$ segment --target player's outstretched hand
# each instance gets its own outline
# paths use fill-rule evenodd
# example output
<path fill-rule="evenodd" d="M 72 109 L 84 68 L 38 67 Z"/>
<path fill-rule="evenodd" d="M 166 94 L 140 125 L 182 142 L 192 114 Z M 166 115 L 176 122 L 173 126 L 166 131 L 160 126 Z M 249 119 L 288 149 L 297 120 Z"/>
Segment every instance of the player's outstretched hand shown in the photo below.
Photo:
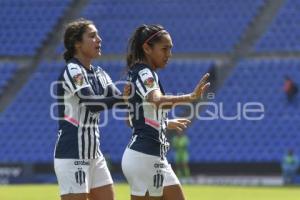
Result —
<path fill-rule="evenodd" d="M 179 119 L 174 119 L 168 120 L 168 125 L 167 129 L 174 130 L 179 131 L 177 132 L 181 132 L 188 127 L 186 126 L 191 123 L 191 121 L 187 119 L 181 118 L 177 118 Z"/>
<path fill-rule="evenodd" d="M 209 73 L 206 73 L 201 79 L 198 83 L 193 92 L 192 93 L 192 99 L 195 100 L 196 100 L 203 96 L 203 95 L 210 85 L 210 82 L 208 82 L 209 77 Z"/>

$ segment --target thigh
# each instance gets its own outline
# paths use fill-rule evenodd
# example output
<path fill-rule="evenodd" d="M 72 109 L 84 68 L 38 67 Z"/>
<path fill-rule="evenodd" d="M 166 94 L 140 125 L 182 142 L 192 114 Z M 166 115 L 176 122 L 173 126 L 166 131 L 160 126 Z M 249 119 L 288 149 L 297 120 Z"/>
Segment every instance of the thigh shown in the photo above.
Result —
<path fill-rule="evenodd" d="M 111 184 L 109 185 L 107 185 L 91 189 L 89 195 L 88 194 L 89 200 L 115 200 L 114 193 L 113 185 Z"/>
<path fill-rule="evenodd" d="M 171 166 L 168 162 L 169 161 L 165 160 L 164 163 L 166 167 L 165 168 L 165 174 L 164 187 L 172 185 L 180 185 L 179 179 L 178 178 L 174 172 Z M 180 167 L 180 165 L 177 166 Z"/>
<path fill-rule="evenodd" d="M 163 200 L 185 200 L 185 199 L 182 189 L 181 185 L 177 184 L 178 185 L 173 185 L 165 186 L 163 192 Z"/>
<path fill-rule="evenodd" d="M 123 155 L 121 164 L 123 173 L 127 181 L 130 186 L 131 193 L 133 200 L 139 197 L 144 198 L 147 191 L 147 184 L 145 183 L 145 179 L 147 179 L 145 175 L 142 176 L 143 172 L 144 174 L 143 168 L 145 168 L 145 165 L 142 157 L 138 157 L 139 155 L 138 153 L 133 151 L 133 150 L 126 149 Z"/>
<path fill-rule="evenodd" d="M 163 200 L 162 197 L 150 197 L 148 191 L 145 196 L 137 196 L 131 195 L 131 200 Z"/>
<path fill-rule="evenodd" d="M 54 166 L 60 190 L 60 194 L 63 196 L 70 194 L 71 195 L 79 194 L 73 198 L 77 198 L 81 199 L 78 196 L 84 196 L 84 193 L 89 193 L 89 185 L 90 181 L 89 176 L 89 172 L 90 162 L 87 160 L 65 159 L 55 159 L 54 162 Z M 68 198 L 68 196 L 67 197 L 64 198 Z"/>
<path fill-rule="evenodd" d="M 161 197 L 163 192 L 164 170 L 159 168 L 164 164 L 161 162 L 159 157 L 149 155 L 134 151 L 130 149 L 126 149 L 122 159 L 122 169 L 125 176 L 130 186 L 131 191 L 132 199 L 150 199 L 145 197 L 148 190 L 150 196 L 157 197 Z"/>
<path fill-rule="evenodd" d="M 106 161 L 104 157 L 100 157 L 96 159 L 93 159 L 91 162 L 90 177 L 89 177 L 91 181 L 90 186 L 91 189 L 98 188 L 104 186 L 111 185 L 113 184 L 113 180 L 110 173 L 109 169 L 108 169 Z"/>
<path fill-rule="evenodd" d="M 87 197 L 87 193 L 83 193 L 79 194 L 71 194 L 61 195 L 61 200 L 87 200 L 88 196 Z"/>

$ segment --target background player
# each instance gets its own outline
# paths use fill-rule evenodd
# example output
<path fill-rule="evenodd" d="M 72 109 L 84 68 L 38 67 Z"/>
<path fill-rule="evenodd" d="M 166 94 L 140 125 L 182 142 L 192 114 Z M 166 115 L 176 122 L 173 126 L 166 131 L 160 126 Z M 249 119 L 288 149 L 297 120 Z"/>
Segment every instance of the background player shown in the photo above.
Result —
<path fill-rule="evenodd" d="M 176 134 L 178 135 L 174 135 L 172 139 L 172 146 L 174 149 L 175 155 L 175 159 L 176 175 L 180 178 L 188 178 L 190 175 L 190 171 L 188 163 L 189 161 L 189 154 L 188 149 L 189 139 L 186 134 Z"/>

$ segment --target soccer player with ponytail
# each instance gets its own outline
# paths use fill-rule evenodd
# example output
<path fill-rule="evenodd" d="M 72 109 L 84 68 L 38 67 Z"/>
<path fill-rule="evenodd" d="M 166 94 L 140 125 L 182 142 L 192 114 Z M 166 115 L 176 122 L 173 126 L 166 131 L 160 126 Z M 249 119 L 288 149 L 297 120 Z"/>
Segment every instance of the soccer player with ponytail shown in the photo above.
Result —
<path fill-rule="evenodd" d="M 131 83 L 132 94 L 128 100 L 130 112 L 129 118 L 133 134 L 130 142 L 123 155 L 122 162 L 122 170 L 131 188 L 131 200 L 184 200 L 185 198 L 179 181 L 172 169 L 166 158 L 166 154 L 169 148 L 169 143 L 165 135 L 167 129 L 174 129 L 178 131 L 185 129 L 190 121 L 187 119 L 172 119 L 168 120 L 167 115 L 168 110 L 179 103 L 190 103 L 198 100 L 204 93 L 209 86 L 208 78 L 209 74 L 204 75 L 204 76 L 190 94 L 174 96 L 165 94 L 164 90 L 156 71 L 162 69 L 166 66 L 171 55 L 172 41 L 170 34 L 161 25 L 142 25 L 136 29 L 129 41 L 127 59 L 128 75 L 128 79 Z"/>

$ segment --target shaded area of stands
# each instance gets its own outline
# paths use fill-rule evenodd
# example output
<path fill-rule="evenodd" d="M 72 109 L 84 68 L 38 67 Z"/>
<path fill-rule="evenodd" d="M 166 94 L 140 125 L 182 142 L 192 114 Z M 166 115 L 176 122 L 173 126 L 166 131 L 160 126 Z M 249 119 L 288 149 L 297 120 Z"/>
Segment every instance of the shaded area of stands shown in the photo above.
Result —
<path fill-rule="evenodd" d="M 14 75 L 18 68 L 18 65 L 16 63 L 10 62 L 0 62 L 0 72 L 1 76 L 0 83 L 0 95 L 4 95 L 3 94 L 5 87 L 9 86 L 9 81 L 11 81 Z"/>

